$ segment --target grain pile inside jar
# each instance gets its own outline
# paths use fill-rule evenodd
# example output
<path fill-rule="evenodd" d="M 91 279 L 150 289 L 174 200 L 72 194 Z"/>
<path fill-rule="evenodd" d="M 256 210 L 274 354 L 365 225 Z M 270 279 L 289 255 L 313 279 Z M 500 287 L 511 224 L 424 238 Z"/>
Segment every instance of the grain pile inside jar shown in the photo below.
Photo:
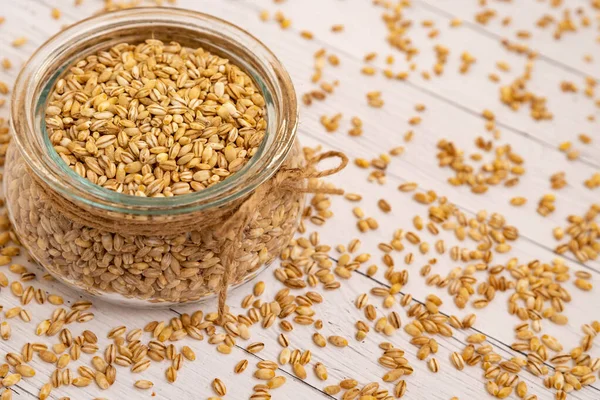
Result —
<path fill-rule="evenodd" d="M 66 164 L 79 175 L 107 189 L 135 196 L 166 197 L 196 192 L 218 183 L 240 170 L 257 151 L 265 135 L 266 123 L 264 98 L 250 77 L 227 59 L 220 57 L 201 48 L 192 49 L 175 42 L 166 44 L 154 38 L 138 44 L 121 43 L 107 50 L 97 52 L 75 63 L 53 88 L 46 111 L 46 123 L 52 144 Z"/>

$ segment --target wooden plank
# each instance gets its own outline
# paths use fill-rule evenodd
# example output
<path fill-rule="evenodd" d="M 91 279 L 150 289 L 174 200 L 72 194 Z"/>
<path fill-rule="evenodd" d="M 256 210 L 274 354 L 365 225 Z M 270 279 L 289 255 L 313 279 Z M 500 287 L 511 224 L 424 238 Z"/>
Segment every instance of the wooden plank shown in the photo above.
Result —
<path fill-rule="evenodd" d="M 250 377 L 253 371 L 252 366 L 263 358 L 246 353 L 241 349 L 234 349 L 232 354 L 227 356 L 217 353 L 214 345 L 208 344 L 206 338 L 203 342 L 188 339 L 175 343 L 179 352 L 183 345 L 188 345 L 195 351 L 197 358 L 195 362 L 185 361 L 175 384 L 166 383 L 165 372 L 171 361 L 159 363 L 153 362 L 150 368 L 142 373 L 134 374 L 124 367 L 117 366 L 117 381 L 107 390 L 101 390 L 93 383 L 84 389 L 71 386 L 62 386 L 52 391 L 52 398 L 56 399 L 69 395 L 72 399 L 91 398 L 121 399 L 136 396 L 135 398 L 178 399 L 206 398 L 215 395 L 211 387 L 212 380 L 218 377 L 226 384 L 230 398 L 245 398 L 259 381 Z M 114 305 L 98 300 L 94 300 L 95 305 L 90 311 L 94 313 L 95 319 L 85 324 L 75 323 L 67 326 L 74 337 L 87 328 L 98 335 L 100 351 L 96 354 L 103 358 L 104 347 L 113 341 L 106 338 L 107 332 L 115 326 L 125 325 L 129 331 L 143 327 L 152 320 L 161 320 L 167 322 L 178 314 L 166 308 L 138 310 Z M 5 354 L 10 352 L 19 353 L 26 342 L 44 343 L 49 346 L 59 342 L 57 337 L 37 337 L 33 334 L 36 324 L 45 318 L 49 318 L 52 312 L 56 307 L 48 305 L 38 305 L 34 301 L 25 307 L 34 315 L 32 322 L 26 323 L 17 319 L 10 320 L 12 331 L 11 340 L 0 342 L 0 347 Z M 55 367 L 43 361 L 35 354 L 33 360 L 29 363 L 37 372 L 35 377 L 22 379 L 13 398 L 22 399 L 36 398 L 42 385 L 48 382 Z M 319 391 L 313 389 L 299 380 L 290 377 L 283 390 L 299 394 L 298 399 L 328 398 Z M 83 297 L 78 293 L 57 282 L 41 281 L 34 285 L 50 293 L 59 293 L 65 297 L 67 306 Z M 77 367 L 84 365 L 92 368 L 91 359 L 93 355 L 83 354 L 78 361 L 72 361 L 68 366 L 74 376 L 78 376 Z M 249 359 L 251 367 L 242 375 L 234 375 L 233 368 L 236 362 L 244 358 Z M 134 388 L 133 383 L 139 379 L 146 379 L 156 383 L 153 389 L 145 391 Z M 5 310 L 22 305 L 18 299 L 5 292 L 3 303 Z M 217 307 L 213 300 L 202 304 L 202 309 L 213 310 Z M 150 339 L 148 334 L 144 334 L 143 343 Z M 198 306 L 189 307 L 181 309 L 196 310 Z M 38 268 L 39 276 L 44 273 Z M 240 290 L 238 296 L 243 294 Z"/>
<path fill-rule="evenodd" d="M 461 1 L 443 0 L 439 1 L 423 0 L 418 0 L 414 2 L 418 7 L 426 7 L 439 14 L 455 17 L 458 9 L 466 26 L 480 34 L 484 34 L 497 39 L 506 38 L 528 44 L 540 53 L 541 60 L 583 76 L 591 76 L 598 79 L 598 60 L 594 51 L 597 47 L 597 36 L 594 31 L 594 18 L 598 10 L 594 10 L 590 2 L 579 0 L 564 3 L 558 7 L 551 7 L 549 2 L 530 1 L 517 4 L 506 2 L 496 2 L 487 8 L 478 6 L 477 2 L 466 0 Z M 577 28 L 577 32 L 565 32 L 558 41 L 554 36 L 556 23 L 552 23 L 545 29 L 537 26 L 537 22 L 545 15 L 552 16 L 555 21 L 560 21 L 568 9 L 572 20 Z M 496 11 L 498 17 L 493 19 L 487 24 L 483 25 L 476 22 L 474 16 L 485 9 L 492 9 Z M 516 31 L 525 30 L 531 33 L 531 39 L 521 40 L 517 38 Z M 590 26 L 583 26 L 580 14 L 581 10 L 592 22 Z M 510 17 L 511 21 L 508 26 L 502 25 L 502 19 L 506 17 Z M 592 55 L 592 62 L 584 60 L 586 54 Z"/>
<path fill-rule="evenodd" d="M 413 215 L 420 215 L 426 221 L 427 206 L 415 206 L 414 201 L 406 194 L 385 193 L 385 197 L 392 206 L 392 214 L 384 214 L 378 208 L 376 203 L 381 194 L 376 187 L 364 191 L 364 183 L 352 177 L 357 171 L 350 168 L 331 180 L 350 191 L 363 195 L 363 200 L 360 204 L 366 215 L 375 217 L 380 225 L 378 229 L 362 235 L 358 234 L 354 226 L 355 220 L 350 209 L 355 205 L 341 199 L 334 199 L 333 208 L 338 216 L 341 212 L 344 217 L 336 219 L 336 224 L 326 225 L 320 230 L 322 238 L 335 238 L 335 242 L 325 242 L 330 245 L 345 244 L 357 236 L 363 243 L 361 249 L 373 254 L 370 264 L 375 264 L 381 266 L 375 277 L 378 282 L 387 282 L 383 277 L 384 268 L 380 259 L 384 254 L 376 249 L 378 243 L 391 241 L 392 233 L 397 229 L 416 232 L 412 225 Z M 439 296 L 444 302 L 443 311 L 461 318 L 474 311 L 478 316 L 478 322 L 475 328 L 496 339 L 496 343 L 509 346 L 516 341 L 512 328 L 520 322 L 517 318 L 507 316 L 508 293 L 497 293 L 497 298 L 479 313 L 469 307 L 459 311 L 446 291 L 427 286 L 423 278 L 419 276 L 419 269 L 433 257 L 438 258 L 438 263 L 433 265 L 432 272 L 445 276 L 455 267 L 464 263 L 450 261 L 448 255 L 441 256 L 432 250 L 427 255 L 421 255 L 416 246 L 412 247 L 407 245 L 407 249 L 401 253 L 391 252 L 396 263 L 396 270 L 407 269 L 410 275 L 409 283 L 403 288 L 403 292 L 412 294 L 414 298 L 424 302 L 426 294 L 433 293 Z M 584 293 L 569 283 L 564 285 L 573 297 L 573 301 L 566 306 L 570 322 L 567 327 L 558 327 L 548 322 L 543 323 L 544 332 L 556 336 L 566 348 L 576 347 L 584 335 L 580 328 L 582 324 L 589 323 L 598 316 L 595 310 L 594 299 L 598 296 L 592 293 Z M 527 240 L 520 239 L 513 244 L 513 250 L 504 256 L 495 256 L 493 265 L 500 265 L 514 256 L 524 263 L 537 259 L 543 262 L 550 262 L 555 256 L 538 244 Z M 431 243 L 440 238 L 444 239 L 447 248 L 460 243 L 451 232 L 441 232 L 437 238 L 424 231 L 417 232 L 423 240 Z M 413 252 L 415 261 L 409 266 L 405 265 L 403 259 L 408 251 Z M 393 187 L 405 181 L 393 176 L 388 178 Z M 598 273 L 594 272 L 594 283 L 600 280 Z M 406 181 L 418 181 L 408 176 Z M 579 269 L 571 263 L 566 263 L 574 268 Z M 500 324 L 498 314 L 503 316 Z"/>
<path fill-rule="evenodd" d="M 407 83 L 416 89 L 436 96 L 445 102 L 449 109 L 462 110 L 478 116 L 485 108 L 493 111 L 501 131 L 505 134 L 509 130 L 522 135 L 529 135 L 554 150 L 560 142 L 571 140 L 580 151 L 584 161 L 598 167 L 599 141 L 587 146 L 580 144 L 576 138 L 579 133 L 593 134 L 598 124 L 587 120 L 588 115 L 600 116 L 599 110 L 592 101 L 581 94 L 563 94 L 559 87 L 563 80 L 572 81 L 582 88 L 583 77 L 549 63 L 537 62 L 528 87 L 535 95 L 547 97 L 549 110 L 555 114 L 553 121 L 534 121 L 529 116 L 529 110 L 525 107 L 516 113 L 499 101 L 499 85 L 488 80 L 488 74 L 494 72 L 501 76 L 502 85 L 507 84 L 522 73 L 526 61 L 523 56 L 506 51 L 498 40 L 476 33 L 465 27 L 454 29 L 449 28 L 450 19 L 417 4 L 405 11 L 406 17 L 415 23 L 408 36 L 421 53 L 416 58 L 417 73 L 412 74 Z M 333 1 L 319 3 L 319 13 L 305 8 L 298 2 L 286 2 L 279 7 L 287 16 L 293 16 L 294 23 L 289 30 L 296 34 L 309 26 L 316 38 L 310 43 L 302 44 L 302 40 L 294 40 L 293 34 L 287 35 L 287 41 L 299 44 L 289 45 L 278 54 L 293 53 L 298 62 L 298 48 L 307 47 L 312 48 L 325 47 L 356 61 L 356 72 L 363 66 L 362 57 L 369 52 L 377 52 L 379 57 L 372 65 L 382 69 L 386 67 L 384 60 L 387 55 L 395 55 L 396 63 L 390 67 L 394 72 L 407 71 L 409 66 L 402 54 L 391 48 L 386 42 L 387 32 L 384 24 L 380 22 L 383 9 L 374 6 L 366 7 L 359 1 Z M 424 80 L 419 74 L 424 70 L 431 72 L 436 60 L 433 48 L 437 44 L 445 45 L 450 52 L 443 77 Z M 460 56 L 466 50 L 478 59 L 467 75 L 458 73 Z M 427 37 L 429 30 L 422 28 L 419 23 L 431 20 L 441 32 L 438 39 L 432 40 Z M 331 15 L 337 16 L 337 21 L 346 25 L 346 30 L 338 35 L 328 31 L 333 22 Z M 499 61 L 506 61 L 512 68 L 511 73 L 501 73 L 494 64 Z M 385 80 L 384 97 L 397 87 L 399 82 Z M 331 79 L 341 78 L 342 84 L 346 81 L 345 74 L 331 73 Z M 361 81 L 379 87 L 372 78 L 362 76 Z M 369 35 L 365 35 L 363 30 L 351 28 L 368 24 Z M 271 10 L 264 1 L 254 8 L 258 11 L 261 6 Z M 280 42 L 272 36 L 267 39 L 267 43 Z M 256 25 L 251 19 L 245 19 L 243 24 Z M 271 22 L 273 32 L 277 32 L 277 25 Z M 400 85 L 399 91 L 406 91 L 406 85 Z M 588 31 L 586 35 L 593 36 L 593 32 Z M 358 81 L 352 79 L 353 86 Z"/>
<path fill-rule="evenodd" d="M 409 343 L 410 337 L 403 332 L 398 332 L 390 337 L 371 331 L 360 344 L 351 338 L 349 346 L 342 349 L 336 348 L 328 344 L 326 348 L 319 348 L 312 341 L 311 336 L 316 330 L 312 327 L 297 326 L 293 331 L 286 334 L 290 342 L 290 349 L 310 350 L 313 355 L 311 365 L 315 362 L 321 362 L 327 367 L 330 378 L 325 382 L 320 382 L 308 368 L 308 382 L 319 388 L 343 379 L 355 379 L 362 385 L 372 382 L 379 382 L 381 387 L 391 390 L 394 386 L 381 382 L 381 376 L 387 371 L 376 362 L 382 351 L 378 347 L 381 342 L 389 342 L 406 351 L 406 357 L 415 370 L 414 374 L 405 378 L 407 385 L 407 398 L 445 400 L 453 396 L 468 399 L 476 399 L 487 398 L 484 386 L 480 379 L 481 372 L 479 368 L 466 367 L 462 372 L 456 371 L 449 362 L 450 353 L 456 351 L 461 352 L 464 347 L 466 334 L 458 331 L 453 339 L 436 338 L 440 344 L 440 352 L 434 356 L 441 363 L 440 372 L 434 375 L 428 370 L 425 362 L 417 359 L 415 347 Z M 330 293 L 324 293 L 325 303 L 315 306 L 317 313 L 315 317 L 323 320 L 325 326 L 319 331 L 323 336 L 338 335 L 350 338 L 354 331 L 353 326 L 357 319 L 365 320 L 363 314 L 353 306 L 358 293 L 366 289 L 363 281 L 357 277 L 343 282 L 341 289 Z M 282 347 L 276 344 L 278 329 L 252 329 L 252 340 L 275 344 L 266 347 L 259 355 L 275 361 Z M 537 393 L 540 399 L 553 399 L 552 395 L 540 385 L 539 379 L 525 373 L 521 375 L 528 383 L 530 393 Z M 395 309 L 402 316 L 404 325 L 408 322 L 398 304 L 390 309 L 384 309 L 375 301 L 370 302 L 377 307 L 379 318 Z M 575 394 L 583 399 L 593 399 L 596 393 L 591 389 Z M 272 297 L 279 288 L 270 282 L 265 293 L 267 299 Z M 495 350 L 503 357 L 510 358 L 511 354 L 494 345 Z M 338 303 L 339 307 L 331 307 L 331 302 Z M 235 299 L 231 304 L 236 306 Z M 287 365 L 284 370 L 290 370 Z"/>

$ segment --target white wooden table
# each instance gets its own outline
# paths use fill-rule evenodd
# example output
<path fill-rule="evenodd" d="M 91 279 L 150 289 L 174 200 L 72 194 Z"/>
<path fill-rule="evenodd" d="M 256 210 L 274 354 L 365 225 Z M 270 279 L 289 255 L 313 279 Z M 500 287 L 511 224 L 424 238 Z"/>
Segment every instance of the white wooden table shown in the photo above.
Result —
<path fill-rule="evenodd" d="M 522 234 L 507 256 L 548 261 L 554 259 L 552 228 L 565 225 L 568 213 L 582 215 L 593 202 L 599 202 L 600 189 L 588 190 L 582 182 L 600 169 L 600 139 L 597 122 L 587 121 L 588 114 L 600 117 L 600 109 L 581 93 L 569 94 L 560 92 L 560 81 L 572 81 L 582 88 L 587 74 L 599 78 L 600 49 L 597 24 L 555 42 L 550 30 L 535 29 L 535 22 L 544 12 L 559 16 L 561 9 L 551 9 L 547 1 L 492 2 L 499 15 L 486 26 L 472 22 L 479 7 L 476 0 L 415 0 L 406 14 L 416 22 L 410 36 L 422 54 L 417 58 L 418 70 L 407 82 L 360 75 L 365 53 L 378 51 L 378 67 L 389 53 L 395 55 L 394 71 L 408 69 L 402 56 L 388 46 L 380 9 L 367 0 L 289 0 L 279 5 L 270 0 L 179 0 L 178 5 L 223 17 L 243 27 L 264 41 L 281 59 L 292 76 L 299 94 L 312 90 L 313 53 L 321 48 L 340 57 L 340 67 L 325 67 L 325 81 L 340 80 L 334 94 L 326 100 L 301 109 L 300 136 L 303 144 L 341 150 L 350 156 L 371 159 L 395 146 L 405 145 L 406 153 L 392 160 L 385 186 L 366 182 L 367 172 L 352 165 L 331 180 L 345 190 L 363 194 L 362 208 L 381 222 L 378 230 L 361 236 L 355 227 L 351 203 L 340 198 L 334 200 L 335 218 L 319 230 L 322 242 L 334 246 L 361 237 L 363 250 L 374 254 L 373 263 L 381 264 L 377 243 L 388 241 L 396 228 L 410 229 L 414 214 L 426 215 L 427 209 L 396 189 L 401 182 L 414 181 L 423 189 L 434 189 L 471 214 L 481 209 L 502 213 Z M 378 365 L 379 343 L 387 339 L 407 352 L 416 373 L 407 378 L 407 399 L 449 400 L 454 395 L 462 400 L 488 398 L 479 367 L 457 371 L 450 365 L 449 353 L 462 350 L 468 332 L 457 331 L 455 337 L 440 341 L 441 372 L 434 376 L 415 356 L 416 350 L 403 330 L 388 339 L 371 332 L 362 344 L 351 339 L 350 347 L 317 349 L 310 339 L 313 329 L 296 329 L 289 334 L 292 348 L 313 350 L 313 360 L 326 364 L 330 380 L 321 383 L 310 370 L 306 382 L 295 378 L 287 365 L 277 372 L 287 377 L 287 384 L 272 392 L 275 399 L 305 399 L 330 398 L 321 388 L 351 377 L 362 383 L 379 382 L 385 370 Z M 198 359 L 185 365 L 174 385 L 165 382 L 166 365 L 154 365 L 139 377 L 120 367 L 116 383 L 106 392 L 93 385 L 83 389 L 62 387 L 53 391 L 50 398 L 93 399 L 151 399 L 151 392 L 132 388 L 136 378 L 153 380 L 156 399 L 205 399 L 214 395 L 209 383 L 217 376 L 228 385 L 227 399 L 247 399 L 258 381 L 251 376 L 252 367 L 240 376 L 233 373 L 233 366 L 244 357 L 253 365 L 261 359 L 275 360 L 280 350 L 277 328 L 266 330 L 254 328 L 251 341 L 264 341 L 265 349 L 256 355 L 245 353 L 243 341 L 229 357 L 216 353 L 214 346 L 201 342 L 184 341 L 195 349 Z M 499 143 L 508 143 L 525 158 L 527 171 L 516 188 L 492 187 L 485 195 L 474 195 L 465 187 L 454 187 L 446 183 L 451 171 L 437 167 L 436 146 L 439 139 L 448 138 L 470 153 L 475 136 L 491 139 L 480 113 L 487 108 L 494 112 L 502 136 Z M 73 0 L 0 0 L 0 15 L 7 19 L 0 27 L 0 58 L 9 57 L 14 67 L 0 71 L 0 80 L 12 85 L 23 62 L 45 40 L 65 25 L 92 14 L 102 8 L 101 0 L 85 0 L 81 6 L 73 7 Z M 500 103 L 497 86 L 486 78 L 495 71 L 505 83 L 522 73 L 525 58 L 503 50 L 499 38 L 513 38 L 518 29 L 532 30 L 531 46 L 541 53 L 529 88 L 547 98 L 553 121 L 534 122 L 525 108 L 516 113 Z M 326 303 L 318 307 L 319 317 L 325 322 L 322 334 L 354 337 L 354 322 L 363 315 L 352 305 L 357 295 L 385 283 L 380 273 L 371 279 L 361 274 L 342 284 L 341 290 L 328 293 Z M 142 327 L 151 320 L 165 320 L 196 309 L 214 310 L 214 302 L 163 310 L 131 310 L 95 301 L 93 321 L 75 328 L 94 330 L 106 344 L 105 333 L 113 326 Z M 567 283 L 574 299 L 568 306 L 569 325 L 560 328 L 544 323 L 544 331 L 558 337 L 568 349 L 576 347 L 583 336 L 580 326 L 600 317 L 598 291 L 584 292 Z M 518 319 L 507 314 L 506 294 L 498 294 L 497 299 L 478 313 L 477 330 L 486 334 L 497 352 L 508 359 L 516 353 L 510 349 Z M 463 317 L 474 309 L 457 310 L 447 292 L 427 287 L 418 273 L 424 257 L 410 266 L 411 280 L 403 290 L 419 301 L 432 292 L 444 299 L 443 311 Z M 52 367 L 36 358 L 32 363 L 39 372 L 15 386 L 13 399 L 36 399 L 41 386 L 48 381 Z M 0 360 L 8 352 L 19 352 L 25 341 L 32 340 L 35 324 L 12 320 L 13 335 L 9 341 L 0 341 Z M 433 44 L 441 43 L 451 49 L 444 76 L 425 81 L 419 72 L 434 65 Z M 535 210 L 542 193 L 556 193 L 557 211 L 543 219 Z M 276 22 L 260 22 L 260 10 L 281 11 L 292 20 L 292 26 L 283 32 Z M 541 380 L 526 372 L 520 375 L 539 399 L 553 399 L 553 393 L 544 388 Z M 322 115 L 332 115 L 343 112 L 342 126 L 335 134 L 326 133 L 319 121 Z M 593 273 L 594 284 L 600 283 L 600 263 L 594 260 L 581 265 L 568 254 L 567 265 Z M 80 296 L 59 284 L 40 281 L 35 284 L 74 302 Z M 569 140 L 581 151 L 581 159 L 570 162 L 557 148 L 559 143 Z M 468 51 L 478 59 L 467 76 L 458 73 L 461 52 Z M 549 175 L 561 171 L 566 172 L 569 185 L 560 191 L 550 190 Z M 570 396 L 569 399 L 600 399 L 600 382 Z M 381 89 L 385 105 L 380 109 L 367 107 L 365 93 Z M 364 120 L 364 135 L 356 138 L 347 135 L 354 114 Z M 418 127 L 407 124 L 418 102 L 428 106 Z M 441 32 L 437 40 L 427 39 L 427 30 L 419 26 L 422 20 L 431 20 Z M 36 321 L 50 317 L 49 307 L 33 304 L 29 307 Z M 260 276 L 267 284 L 267 294 L 272 296 L 280 287 L 269 271 Z M 230 306 L 237 309 L 249 286 L 230 294 Z M 5 310 L 20 304 L 4 289 L 0 297 Z M 435 268 L 443 275 L 457 265 L 445 257 Z M 376 205 L 381 197 L 392 203 L 393 212 L 385 216 Z M 509 198 L 522 195 L 530 201 L 523 207 L 510 207 Z M 587 0 L 567 0 L 569 7 L 581 6 L 593 17 Z M 581 132 L 593 136 L 593 143 L 585 146 L 576 139 Z M 513 67 L 509 73 L 496 70 L 495 62 L 503 60 Z M 25 35 L 30 41 L 20 48 L 11 47 L 11 41 Z M 448 23 L 457 16 L 465 21 L 463 26 L 451 30 Z M 316 37 L 311 42 L 300 37 L 300 30 L 310 30 Z M 405 144 L 402 135 L 411 128 L 415 132 L 413 141 Z M 345 24 L 344 33 L 330 33 L 332 24 Z M 60 20 L 51 19 L 52 6 L 63 11 Z M 498 20 L 509 14 L 514 22 L 505 28 Z M 583 60 L 584 53 L 598 58 L 589 64 Z M 0 109 L 1 118 L 8 115 L 8 104 Z M 71 367 L 90 362 L 87 356 Z M 596 345 L 591 354 L 599 356 Z"/>

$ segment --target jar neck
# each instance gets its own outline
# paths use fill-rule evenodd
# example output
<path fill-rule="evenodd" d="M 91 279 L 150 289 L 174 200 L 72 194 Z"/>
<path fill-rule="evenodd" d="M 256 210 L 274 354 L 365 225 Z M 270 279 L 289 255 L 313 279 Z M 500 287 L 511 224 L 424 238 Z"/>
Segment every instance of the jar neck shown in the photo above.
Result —
<path fill-rule="evenodd" d="M 173 8 L 144 8 L 103 14 L 82 21 L 57 34 L 40 47 L 24 67 L 16 82 L 12 101 L 11 118 L 15 142 L 27 164 L 40 181 L 66 199 L 76 203 L 113 212 L 138 215 L 184 214 L 230 203 L 250 193 L 267 180 L 280 168 L 292 147 L 295 139 L 298 115 L 298 107 L 295 93 L 290 77 L 274 54 L 262 43 L 245 31 L 227 22 L 205 14 Z M 143 41 L 150 37 L 166 42 L 175 41 L 187 47 L 204 49 L 229 59 L 247 73 L 255 82 L 265 98 L 267 127 L 265 137 L 259 149 L 243 169 L 222 182 L 198 192 L 181 196 L 158 198 L 137 197 L 111 191 L 81 177 L 67 166 L 52 147 L 45 125 L 44 115 L 48 96 L 56 81 L 73 62 L 88 55 L 124 42 L 134 43 Z"/>

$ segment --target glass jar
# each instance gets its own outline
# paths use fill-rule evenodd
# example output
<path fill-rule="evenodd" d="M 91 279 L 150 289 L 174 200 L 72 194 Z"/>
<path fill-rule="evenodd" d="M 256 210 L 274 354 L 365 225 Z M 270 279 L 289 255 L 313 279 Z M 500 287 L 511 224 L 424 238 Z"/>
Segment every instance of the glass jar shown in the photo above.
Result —
<path fill-rule="evenodd" d="M 289 76 L 275 56 L 258 40 L 243 30 L 222 20 L 201 13 L 169 8 L 142 8 L 104 14 L 81 21 L 48 40 L 31 58 L 22 71 L 15 86 L 11 112 L 11 124 L 14 136 L 7 153 L 4 182 L 8 210 L 14 230 L 33 258 L 59 280 L 105 299 L 123 301 L 131 305 L 168 304 L 196 301 L 249 280 L 275 259 L 290 240 L 298 226 L 304 199 L 303 190 L 281 189 L 281 170 L 295 171 L 306 164 L 296 138 L 298 109 L 295 91 Z M 195 193 L 175 197 L 149 198 L 126 195 L 103 188 L 79 176 L 66 165 L 52 147 L 45 126 L 44 115 L 48 94 L 66 69 L 76 60 L 123 42 L 138 43 L 148 38 L 158 39 L 166 43 L 174 41 L 191 48 L 200 47 L 231 60 L 251 77 L 263 94 L 266 103 L 267 123 L 266 135 L 258 151 L 241 170 L 222 182 Z"/>

